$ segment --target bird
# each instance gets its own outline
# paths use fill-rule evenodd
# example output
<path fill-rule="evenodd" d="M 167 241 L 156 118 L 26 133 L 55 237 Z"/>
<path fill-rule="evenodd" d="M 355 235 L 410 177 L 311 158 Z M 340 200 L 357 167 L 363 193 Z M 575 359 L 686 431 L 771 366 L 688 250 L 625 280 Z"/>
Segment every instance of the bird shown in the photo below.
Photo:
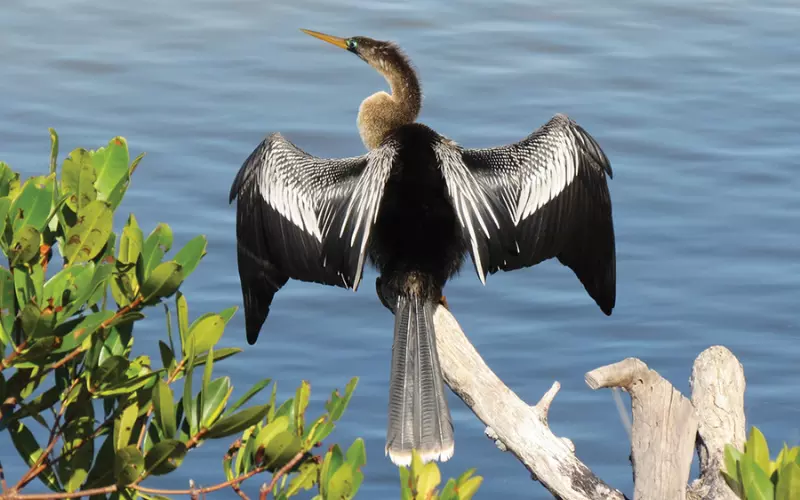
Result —
<path fill-rule="evenodd" d="M 433 313 L 443 300 L 445 283 L 459 272 L 469 256 L 477 276 L 485 286 L 487 275 L 529 267 L 552 258 L 571 269 L 603 313 L 610 316 L 616 300 L 616 261 L 614 227 L 608 181 L 613 175 L 609 160 L 595 139 L 571 118 L 560 113 L 516 143 L 486 148 L 468 149 L 417 121 L 423 101 L 418 73 L 406 54 L 396 43 L 359 36 L 343 38 L 303 29 L 305 33 L 356 55 L 384 77 L 390 89 L 369 95 L 360 105 L 356 122 L 366 153 L 348 158 L 324 158 L 309 154 L 277 132 L 268 135 L 244 161 L 231 186 L 229 204 L 236 200 L 236 230 L 238 269 L 242 289 L 247 342 L 254 345 L 268 315 L 275 294 L 291 279 L 357 290 L 367 263 L 377 270 L 376 290 L 382 303 L 394 314 L 385 453 L 395 465 L 408 465 L 415 449 L 423 462 L 448 460 L 454 453 L 454 433 L 436 341 Z"/>

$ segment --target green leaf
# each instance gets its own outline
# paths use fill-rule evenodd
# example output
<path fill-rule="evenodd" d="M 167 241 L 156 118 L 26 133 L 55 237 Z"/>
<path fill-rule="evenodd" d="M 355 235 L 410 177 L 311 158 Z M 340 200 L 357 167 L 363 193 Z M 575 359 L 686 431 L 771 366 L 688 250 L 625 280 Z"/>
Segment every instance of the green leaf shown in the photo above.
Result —
<path fill-rule="evenodd" d="M 146 153 L 142 152 L 134 158 L 134 159 L 131 163 L 129 171 L 130 176 L 131 174 L 132 176 L 141 161 L 146 155 Z"/>
<path fill-rule="evenodd" d="M 128 221 L 121 235 L 120 242 L 119 255 L 118 259 L 122 264 L 135 265 L 142 253 L 143 247 L 143 234 L 134 215 L 130 214 Z"/>
<path fill-rule="evenodd" d="M 132 432 L 139 413 L 138 401 L 135 397 L 129 396 L 125 402 L 119 404 L 124 405 L 123 410 L 115 420 L 113 432 L 114 442 L 114 447 L 117 451 L 125 449 L 131 441 Z"/>
<path fill-rule="evenodd" d="M 147 454 L 145 458 L 145 475 L 164 475 L 178 468 L 187 452 L 187 447 L 183 442 L 173 439 L 166 439 L 153 446 Z"/>
<path fill-rule="evenodd" d="M 53 352 L 58 353 L 71 351 L 82 344 L 91 334 L 97 331 L 104 322 L 110 319 L 114 316 L 115 312 L 110 310 L 94 313 L 82 319 L 79 324 L 68 333 L 62 336 L 62 344 Z"/>
<path fill-rule="evenodd" d="M 238 306 L 233 306 L 224 310 L 219 313 L 223 318 L 226 324 L 227 326 L 227 324 L 236 312 L 238 310 Z"/>
<path fill-rule="evenodd" d="M 357 470 L 366 464 L 366 453 L 364 440 L 361 438 L 357 438 L 350 447 L 346 453 L 346 461 L 352 465 L 354 470 Z"/>
<path fill-rule="evenodd" d="M 233 388 L 230 383 L 230 377 L 223 377 L 215 380 L 208 385 L 208 389 L 204 390 L 203 397 L 201 420 L 202 425 L 207 427 L 212 425 L 220 416 L 229 397 L 232 392 Z"/>
<path fill-rule="evenodd" d="M 27 339 L 36 339 L 43 338 L 47 336 L 52 336 L 55 323 L 55 316 L 52 311 L 40 311 L 36 305 L 32 304 L 28 304 L 21 310 L 21 323 Z"/>
<path fill-rule="evenodd" d="M 97 196 L 97 192 L 94 186 L 96 179 L 96 172 L 91 162 L 91 158 L 89 152 L 81 147 L 72 151 L 68 157 L 64 160 L 62 168 L 61 185 L 61 190 L 69 196 L 66 201 L 67 205 L 75 214 L 79 214 L 88 204 L 96 200 Z"/>
<path fill-rule="evenodd" d="M 50 171 L 53 175 L 56 171 L 58 153 L 59 149 L 59 138 L 54 128 L 48 128 L 50 136 L 51 147 L 50 154 Z"/>
<path fill-rule="evenodd" d="M 223 318 L 219 315 L 210 313 L 202 316 L 193 322 L 189 330 L 189 338 L 193 341 L 197 352 L 203 352 L 208 350 L 216 344 L 221 338 L 224 331 L 225 323 Z"/>
<path fill-rule="evenodd" d="M 245 409 L 240 412 L 221 419 L 210 428 L 208 432 L 208 437 L 213 438 L 219 438 L 229 436 L 238 433 L 251 426 L 259 422 L 266 414 L 270 405 L 261 405 Z"/>
<path fill-rule="evenodd" d="M 31 225 L 27 225 L 15 231 L 9 251 L 10 266 L 15 267 L 30 262 L 34 257 L 38 256 L 41 239 L 41 233 Z"/>
<path fill-rule="evenodd" d="M 192 381 L 194 365 L 194 355 L 195 351 L 193 343 L 190 343 L 187 352 L 187 357 L 188 361 L 185 368 L 185 376 L 182 403 L 186 421 L 189 427 L 189 434 L 193 435 L 198 431 L 197 413 L 195 403 L 193 396 Z"/>
<path fill-rule="evenodd" d="M 65 491 L 72 492 L 77 491 L 87 478 L 92 464 L 94 440 L 88 438 L 94 430 L 94 409 L 91 402 L 87 397 L 68 406 L 65 417 L 64 434 L 64 442 L 61 454 L 64 458 L 58 462 L 59 470 L 59 475 L 64 483 Z"/>
<path fill-rule="evenodd" d="M 264 389 L 271 382 L 271 378 L 267 378 L 260 381 L 254 385 L 241 397 L 227 410 L 225 411 L 224 416 L 227 416 L 233 413 L 246 403 L 252 398 Z"/>
<path fill-rule="evenodd" d="M 440 484 L 441 480 L 440 472 L 435 462 L 429 462 L 423 466 L 420 472 L 417 484 L 417 491 L 421 497 L 426 498 L 433 495 L 435 488 Z"/>
<path fill-rule="evenodd" d="M 319 469 L 319 465 L 312 462 L 307 462 L 300 466 L 297 474 L 292 478 L 286 491 L 286 496 L 289 497 L 295 495 L 303 490 L 310 490 L 316 483 Z"/>
<path fill-rule="evenodd" d="M 91 260 L 97 256 L 106 244 L 111 233 L 113 220 L 113 213 L 108 204 L 102 201 L 92 201 L 81 211 L 77 222 L 66 234 L 66 245 L 64 249 L 64 256 L 70 265 Z"/>
<path fill-rule="evenodd" d="M 0 266 L 0 342 L 6 345 L 12 345 L 10 336 L 13 329 L 14 321 L 15 301 L 14 280 L 11 272 Z"/>
<path fill-rule="evenodd" d="M 7 226 L 7 217 L 9 213 L 11 205 L 11 200 L 7 197 L 0 197 L 0 241 L 4 241 L 3 237 Z"/>
<path fill-rule="evenodd" d="M 744 491 L 748 500 L 773 500 L 774 496 L 774 487 L 767 474 L 754 460 L 751 454 L 746 453 L 741 462 L 741 469 Z"/>
<path fill-rule="evenodd" d="M 200 234 L 191 240 L 177 253 L 175 255 L 173 260 L 181 265 L 183 270 L 184 276 L 187 277 L 192 273 L 197 266 L 199 262 L 206 253 L 207 243 L 206 237 Z"/>
<path fill-rule="evenodd" d="M 305 412 L 310 398 L 310 385 L 307 381 L 303 380 L 297 390 L 294 400 L 295 427 L 299 436 L 302 436 L 304 431 Z"/>
<path fill-rule="evenodd" d="M 115 209 L 119 206 L 130 183 L 130 177 L 131 176 L 127 175 L 118 181 L 117 185 L 111 190 L 107 200 L 111 207 Z"/>
<path fill-rule="evenodd" d="M 181 341 L 182 351 L 185 355 L 186 349 L 186 343 L 188 336 L 189 327 L 188 316 L 188 305 L 185 296 L 179 291 L 176 295 L 177 318 L 180 338 Z"/>
<path fill-rule="evenodd" d="M 278 470 L 292 460 L 298 453 L 302 451 L 302 445 L 299 437 L 289 430 L 285 430 L 272 437 L 264 447 L 264 452 L 265 462 L 268 470 L 273 471 Z"/>
<path fill-rule="evenodd" d="M 337 444 L 334 444 L 328 451 L 325 456 L 320 474 L 320 491 L 324 499 L 325 498 L 335 498 L 330 491 L 330 480 L 334 473 L 342 466 L 344 459 L 341 450 Z"/>
<path fill-rule="evenodd" d="M 358 377 L 353 377 L 347 385 L 345 391 L 344 397 L 338 396 L 338 390 L 333 392 L 330 402 L 326 406 L 332 420 L 336 421 L 340 419 L 348 405 L 358 381 Z"/>
<path fill-rule="evenodd" d="M 8 428 L 13 443 L 20 455 L 31 468 L 39 459 L 44 452 L 37 442 L 30 430 L 21 422 L 18 421 L 10 424 Z M 48 465 L 37 477 L 49 488 L 53 491 L 61 491 L 52 469 Z"/>
<path fill-rule="evenodd" d="M 18 182 L 18 175 L 4 162 L 0 161 L 0 197 L 7 197 L 12 191 L 12 185 Z"/>
<path fill-rule="evenodd" d="M 213 359 L 215 363 L 221 360 L 225 359 L 241 352 L 242 352 L 242 348 L 221 348 L 219 349 L 215 349 L 213 355 Z M 201 366 L 205 364 L 207 359 L 207 355 L 202 354 L 195 357 L 195 366 Z"/>
<path fill-rule="evenodd" d="M 147 279 L 152 271 L 160 264 L 165 254 L 170 250 L 173 240 L 173 236 L 172 231 L 168 225 L 160 222 L 144 242 L 142 254 L 142 265 L 143 271 L 142 280 Z"/>
<path fill-rule="evenodd" d="M 786 462 L 778 471 L 778 481 L 775 498 L 777 500 L 794 500 L 800 498 L 800 465 L 793 462 Z"/>
<path fill-rule="evenodd" d="M 97 173 L 97 178 L 95 183 L 98 193 L 98 199 L 107 200 L 116 186 L 129 175 L 128 165 L 129 159 L 129 154 L 126 140 L 122 137 L 115 137 L 108 143 L 107 147 L 99 149 L 91 153 L 92 163 Z"/>
<path fill-rule="evenodd" d="M 12 228 L 15 233 L 28 224 L 39 232 L 43 231 L 47 222 L 53 200 L 54 176 L 38 176 L 30 178 L 26 181 L 17 197 L 14 201 L 9 212 L 12 224 Z"/>
<path fill-rule="evenodd" d="M 114 483 L 114 468 L 109 466 L 115 460 L 113 441 L 113 436 L 108 436 L 100 447 L 84 488 L 92 488 L 108 486 Z"/>
<path fill-rule="evenodd" d="M 175 368 L 177 364 L 175 360 L 175 355 L 171 348 L 165 343 L 163 341 L 159 341 L 159 349 L 161 357 L 162 362 L 162 366 L 167 369 L 171 372 Z"/>
<path fill-rule="evenodd" d="M 92 261 L 81 265 L 77 265 L 61 269 L 57 274 L 50 279 L 44 284 L 42 304 L 48 304 L 51 300 L 54 307 L 61 307 L 67 309 L 68 305 L 77 299 L 85 295 L 86 289 L 90 286 L 95 270 L 95 265 Z M 69 315 L 60 314 L 60 317 L 69 317 Z M 78 304 L 75 309 L 79 308 L 82 304 Z M 65 312 L 69 312 L 72 308 Z"/>
<path fill-rule="evenodd" d="M 470 500 L 478 490 L 484 478 L 477 476 L 466 481 L 458 486 L 459 500 Z"/>
<path fill-rule="evenodd" d="M 177 426 L 174 399 L 172 391 L 168 384 L 164 380 L 159 380 L 153 389 L 152 397 L 153 401 L 155 418 L 163 435 L 168 438 L 174 437 L 177 430 Z"/>
<path fill-rule="evenodd" d="M 762 433 L 757 427 L 753 426 L 751 429 L 745 448 L 745 455 L 751 457 L 756 464 L 766 473 L 768 473 L 770 469 L 770 462 L 768 446 L 766 441 Z"/>
<path fill-rule="evenodd" d="M 344 499 L 350 499 L 354 493 L 353 482 L 354 484 L 353 471 L 349 464 L 343 464 L 334 471 L 328 482 L 328 494 L 327 498 Z"/>
<path fill-rule="evenodd" d="M 116 484 L 121 487 L 131 484 L 138 480 L 145 468 L 145 460 L 140 450 L 134 445 L 130 445 L 117 451 L 114 462 L 114 476 L 116 480 Z"/>
<path fill-rule="evenodd" d="M 270 422 L 258 432 L 257 438 L 257 444 L 256 448 L 259 449 L 266 447 L 277 435 L 286 432 L 289 428 L 290 422 L 288 416 L 280 416 Z"/>
<path fill-rule="evenodd" d="M 177 263 L 172 261 L 159 264 L 152 272 L 142 286 L 141 292 L 144 298 L 144 302 L 148 304 L 169 296 L 176 292 L 183 280 L 183 275 L 181 266 Z"/>
<path fill-rule="evenodd" d="M 119 382 L 107 385 L 100 390 L 95 391 L 95 395 L 102 397 L 117 395 L 130 394 L 150 384 L 155 378 L 165 371 L 163 368 L 159 370 L 145 373 L 141 375 L 123 380 Z"/>
<path fill-rule="evenodd" d="M 401 489 L 401 500 L 412 500 L 412 490 L 413 486 L 411 482 L 409 469 L 406 467 L 399 467 L 399 473 Z"/>

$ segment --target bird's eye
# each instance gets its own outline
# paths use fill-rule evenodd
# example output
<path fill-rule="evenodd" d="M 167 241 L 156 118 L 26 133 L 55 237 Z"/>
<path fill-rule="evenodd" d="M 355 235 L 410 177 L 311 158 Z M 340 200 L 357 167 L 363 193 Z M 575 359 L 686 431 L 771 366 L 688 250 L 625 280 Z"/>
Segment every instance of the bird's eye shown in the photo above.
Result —
<path fill-rule="evenodd" d="M 349 50 L 353 50 L 357 49 L 357 43 L 356 41 L 352 39 L 348 39 L 346 42 L 348 51 Z"/>

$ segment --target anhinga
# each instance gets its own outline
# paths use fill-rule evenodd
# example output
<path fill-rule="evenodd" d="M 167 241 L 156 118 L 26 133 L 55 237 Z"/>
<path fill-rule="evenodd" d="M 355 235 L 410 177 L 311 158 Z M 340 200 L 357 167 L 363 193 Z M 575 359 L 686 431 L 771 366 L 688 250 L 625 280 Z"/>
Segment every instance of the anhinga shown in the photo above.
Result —
<path fill-rule="evenodd" d="M 357 290 L 367 259 L 379 270 L 378 295 L 395 316 L 386 452 L 396 464 L 409 464 L 412 447 L 426 460 L 447 460 L 454 452 L 454 437 L 436 347 L 433 314 L 447 280 L 457 272 L 468 252 L 482 283 L 488 274 L 531 266 L 553 257 L 572 269 L 604 314 L 610 314 L 615 303 L 615 244 L 611 205 L 606 178 L 612 175 L 609 161 L 595 140 L 569 117 L 559 114 L 526 138 L 514 144 L 486 149 L 466 149 L 417 122 L 422 96 L 419 82 L 411 63 L 396 44 L 359 36 L 346 39 L 304 30 L 308 34 L 356 54 L 386 78 L 392 93 L 378 92 L 361 102 L 357 126 L 368 153 L 347 159 L 324 159 L 309 155 L 277 133 L 267 136 L 246 160 L 234 180 L 229 201 L 238 196 L 237 217 L 238 263 L 244 302 L 248 343 L 255 343 L 275 294 L 290 278 Z"/>

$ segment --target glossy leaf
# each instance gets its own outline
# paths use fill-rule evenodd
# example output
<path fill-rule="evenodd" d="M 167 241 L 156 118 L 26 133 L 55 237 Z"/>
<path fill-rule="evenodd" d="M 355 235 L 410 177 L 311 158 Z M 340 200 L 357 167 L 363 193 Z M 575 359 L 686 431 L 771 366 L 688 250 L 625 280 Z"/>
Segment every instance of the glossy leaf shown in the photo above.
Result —
<path fill-rule="evenodd" d="M 226 324 L 227 326 L 227 324 L 236 312 L 238 310 L 238 306 L 233 306 L 224 310 L 219 313 L 223 318 Z"/>
<path fill-rule="evenodd" d="M 153 269 L 160 264 L 165 254 L 170 250 L 173 240 L 173 235 L 172 231 L 168 225 L 161 223 L 150 233 L 143 245 L 142 256 L 143 280 L 149 277 Z"/>
<path fill-rule="evenodd" d="M 118 450 L 115 455 L 114 466 L 114 475 L 117 485 L 121 487 L 135 482 L 142 474 L 145 468 L 145 460 L 141 452 L 134 444 Z"/>
<path fill-rule="evenodd" d="M 4 241 L 3 238 L 7 225 L 8 215 L 10 210 L 11 204 L 10 198 L 6 197 L 0 197 L 0 242 Z"/>
<path fill-rule="evenodd" d="M 0 161 L 0 197 L 7 197 L 12 191 L 12 185 L 17 182 L 18 176 L 8 165 L 7 163 Z"/>
<path fill-rule="evenodd" d="M 361 438 L 357 438 L 350 447 L 346 453 L 346 459 L 356 470 L 366 464 L 366 453 L 364 440 Z"/>
<path fill-rule="evenodd" d="M 174 397 L 171 389 L 165 381 L 159 380 L 153 389 L 152 396 L 155 419 L 159 426 L 163 435 L 168 438 L 174 437 L 177 430 L 177 425 L 174 401 Z"/>
<path fill-rule="evenodd" d="M 202 258 L 206 253 L 207 243 L 205 236 L 199 235 L 191 240 L 179 251 L 175 255 L 173 260 L 182 266 L 184 277 L 188 277 L 192 273 L 199 263 Z"/>
<path fill-rule="evenodd" d="M 94 429 L 94 409 L 90 400 L 86 398 L 68 406 L 64 421 L 64 442 L 61 453 L 65 458 L 58 462 L 59 470 L 59 475 L 62 479 L 66 491 L 70 492 L 77 491 L 87 478 L 92 464 L 94 440 L 86 437 L 91 435 Z"/>
<path fill-rule="evenodd" d="M 225 359 L 241 352 L 242 352 L 242 348 L 222 348 L 214 350 L 213 357 L 214 362 L 216 362 Z M 200 354 L 202 355 L 195 356 L 195 365 L 198 366 L 205 365 L 207 357 L 205 354 Z"/>
<path fill-rule="evenodd" d="M 55 324 L 55 316 L 52 310 L 40 311 L 36 305 L 32 304 L 28 304 L 21 310 L 21 323 L 27 338 L 32 339 L 37 339 L 52 335 Z"/>
<path fill-rule="evenodd" d="M 224 319 L 219 314 L 206 314 L 194 321 L 189 329 L 189 337 L 194 343 L 196 351 L 199 353 L 206 351 L 215 345 L 221 339 L 225 325 Z"/>
<path fill-rule="evenodd" d="M 768 446 L 766 440 L 761 432 L 757 427 L 752 426 L 745 447 L 745 455 L 751 457 L 756 464 L 760 467 L 763 472 L 768 473 L 770 469 L 770 460 Z"/>
<path fill-rule="evenodd" d="M 64 160 L 62 168 L 61 185 L 62 192 L 66 193 L 69 197 L 67 199 L 66 204 L 75 214 L 79 214 L 88 204 L 96 200 L 97 196 L 97 192 L 94 186 L 96 179 L 96 172 L 92 164 L 89 151 L 79 148 L 72 151 L 68 157 Z"/>
<path fill-rule="evenodd" d="M 56 132 L 53 128 L 47 128 L 50 135 L 51 148 L 50 151 L 50 172 L 54 174 L 56 171 L 57 165 L 57 161 L 59 146 L 59 140 L 58 136 Z"/>
<path fill-rule="evenodd" d="M 180 291 L 176 295 L 176 311 L 179 333 L 183 353 L 185 354 L 186 350 L 186 340 L 188 337 L 189 326 L 188 315 L 188 304 L 184 295 Z"/>
<path fill-rule="evenodd" d="M 112 230 L 113 214 L 107 203 L 97 200 L 90 203 L 81 211 L 77 222 L 66 234 L 66 245 L 64 249 L 64 256 L 70 265 L 91 260 L 95 258 L 107 243 Z"/>
<path fill-rule="evenodd" d="M 295 495 L 301 491 L 305 490 L 309 490 L 316 484 L 319 467 L 320 466 L 312 462 L 307 462 L 300 466 L 297 474 L 292 478 L 286 491 L 286 495 L 287 497 Z"/>
<path fill-rule="evenodd" d="M 167 439 L 159 442 L 150 449 L 145 457 L 145 474 L 162 475 L 169 473 L 178 468 L 187 452 L 187 447 L 183 442 L 173 439 Z"/>
<path fill-rule="evenodd" d="M 150 303 L 169 296 L 176 292 L 183 280 L 183 276 L 180 265 L 172 261 L 159 264 L 152 272 L 142 286 L 141 291 L 145 303 Z"/>
<path fill-rule="evenodd" d="M 794 462 L 788 462 L 778 470 L 778 482 L 775 497 L 776 500 L 791 500 L 800 499 L 800 465 Z"/>
<path fill-rule="evenodd" d="M 343 499 L 350 499 L 354 494 L 354 484 L 353 471 L 349 464 L 343 464 L 334 471 L 327 484 L 328 498 Z"/>
<path fill-rule="evenodd" d="M 224 416 L 227 416 L 237 411 L 237 410 L 265 388 L 271 382 L 271 378 L 266 378 L 253 385 L 250 389 L 233 404 L 229 409 L 225 411 Z"/>
<path fill-rule="evenodd" d="M 128 167 L 129 157 L 127 142 L 123 137 L 114 137 L 105 148 L 100 148 L 91 154 L 92 163 L 97 173 L 97 178 L 95 182 L 95 186 L 98 192 L 98 199 L 107 200 L 116 186 L 129 175 Z"/>
<path fill-rule="evenodd" d="M 458 490 L 459 500 L 470 500 L 475 494 L 479 488 L 484 478 L 475 476 L 465 481 L 458 486 Z"/>
<path fill-rule="evenodd" d="M 257 444 L 256 448 L 259 449 L 266 447 L 277 435 L 288 431 L 290 422 L 288 416 L 280 416 L 270 422 L 258 432 L 257 439 Z"/>
<path fill-rule="evenodd" d="M 347 385 L 345 389 L 345 394 L 343 397 L 338 395 L 338 391 L 333 392 L 330 402 L 326 406 L 332 420 L 335 421 L 339 420 L 343 414 L 348 404 L 357 385 L 358 381 L 358 377 L 353 377 Z"/>
<path fill-rule="evenodd" d="M 223 377 L 212 381 L 204 391 L 203 396 L 203 402 L 201 412 L 201 421 L 203 426 L 210 426 L 219 418 L 229 397 L 232 392 L 233 388 L 230 383 L 230 377 Z"/>
<path fill-rule="evenodd" d="M 54 186 L 53 177 L 36 176 L 31 178 L 26 181 L 17 197 L 12 204 L 9 213 L 12 225 L 12 229 L 15 233 L 28 224 L 39 232 L 44 230 L 53 200 L 53 192 Z"/>
<path fill-rule="evenodd" d="M 46 304 L 52 302 L 52 306 L 65 308 L 74 301 L 86 295 L 86 290 L 91 284 L 95 269 L 95 265 L 92 261 L 84 264 L 63 268 L 55 275 L 44 284 L 43 295 L 44 300 L 40 302 Z M 78 304 L 75 310 L 83 304 Z M 67 318 L 68 316 L 60 315 Z M 68 311 L 73 309 L 69 308 Z"/>
<path fill-rule="evenodd" d="M 7 345 L 12 345 L 11 338 L 10 338 L 14 323 L 15 299 L 14 282 L 12 272 L 0 266 L 0 341 Z"/>
<path fill-rule="evenodd" d="M 30 225 L 26 225 L 15 231 L 13 237 L 11 245 L 9 249 L 9 255 L 11 266 L 14 267 L 30 262 L 34 257 L 38 256 L 41 239 L 41 234 L 37 229 Z"/>
<path fill-rule="evenodd" d="M 128 446 L 130 442 L 134 425 L 137 418 L 139 408 L 137 399 L 134 397 L 127 397 L 122 404 L 124 408 L 118 417 L 115 419 L 113 431 L 114 445 L 115 450 L 121 450 Z"/>
<path fill-rule="evenodd" d="M 210 428 L 207 435 L 211 438 L 219 438 L 229 436 L 238 433 L 251 426 L 259 422 L 266 414 L 269 408 L 267 404 L 258 406 L 250 407 L 230 416 L 221 419 Z"/>
<path fill-rule="evenodd" d="M 8 428 L 13 443 L 20 455 L 29 466 L 33 466 L 41 456 L 43 451 L 30 431 L 22 422 L 18 421 L 10 424 Z M 52 470 L 48 465 L 37 477 L 49 488 L 54 491 L 60 491 L 58 483 Z"/>
<path fill-rule="evenodd" d="M 268 470 L 273 471 L 278 470 L 292 460 L 296 455 L 302 451 L 302 445 L 299 437 L 289 430 L 286 430 L 274 436 L 264 447 L 264 459 Z"/>
<path fill-rule="evenodd" d="M 755 461 L 750 453 L 746 453 L 742 459 L 741 466 L 742 481 L 745 494 L 748 500 L 774 500 L 774 487 L 767 474 Z"/>
<path fill-rule="evenodd" d="M 142 253 L 143 247 L 143 234 L 134 215 L 131 214 L 125 227 L 122 232 L 120 239 L 119 255 L 118 259 L 120 263 L 135 266 Z"/>
<path fill-rule="evenodd" d="M 305 412 L 310 398 L 310 385 L 307 381 L 303 380 L 296 391 L 296 395 L 294 399 L 295 428 L 299 436 L 302 436 L 304 431 Z"/>

